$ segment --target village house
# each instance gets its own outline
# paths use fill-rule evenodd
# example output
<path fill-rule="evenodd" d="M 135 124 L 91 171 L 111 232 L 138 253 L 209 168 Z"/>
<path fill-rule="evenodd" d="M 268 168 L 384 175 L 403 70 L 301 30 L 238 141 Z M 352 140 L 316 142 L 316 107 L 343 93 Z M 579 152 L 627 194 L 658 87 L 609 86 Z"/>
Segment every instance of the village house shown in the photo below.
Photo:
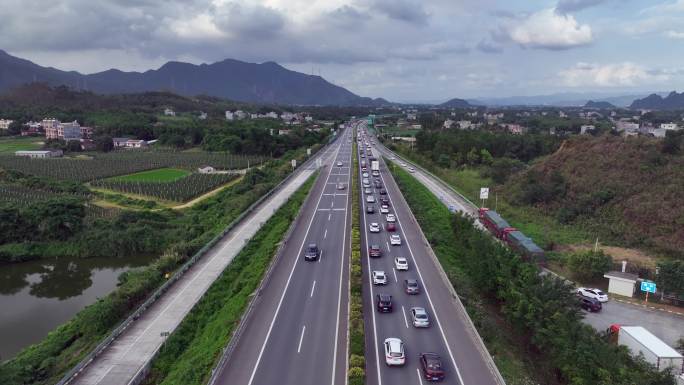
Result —
<path fill-rule="evenodd" d="M 61 157 L 63 154 L 63 150 L 41 150 L 37 151 L 16 151 L 15 154 L 16 156 L 25 157 L 36 159 L 45 158 Z"/>
<path fill-rule="evenodd" d="M 0 119 L 0 130 L 7 130 L 12 123 L 14 122 L 13 120 L 5 119 Z"/>

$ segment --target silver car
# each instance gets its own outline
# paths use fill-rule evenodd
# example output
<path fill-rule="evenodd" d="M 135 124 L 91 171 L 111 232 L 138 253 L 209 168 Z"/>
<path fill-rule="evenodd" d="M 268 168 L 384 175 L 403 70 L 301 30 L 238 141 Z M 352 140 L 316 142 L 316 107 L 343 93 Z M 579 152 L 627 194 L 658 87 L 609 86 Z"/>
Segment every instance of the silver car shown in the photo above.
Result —
<path fill-rule="evenodd" d="M 424 328 L 430 326 L 430 322 L 428 314 L 424 308 L 420 307 L 414 307 L 410 309 L 413 326 L 417 328 Z"/>

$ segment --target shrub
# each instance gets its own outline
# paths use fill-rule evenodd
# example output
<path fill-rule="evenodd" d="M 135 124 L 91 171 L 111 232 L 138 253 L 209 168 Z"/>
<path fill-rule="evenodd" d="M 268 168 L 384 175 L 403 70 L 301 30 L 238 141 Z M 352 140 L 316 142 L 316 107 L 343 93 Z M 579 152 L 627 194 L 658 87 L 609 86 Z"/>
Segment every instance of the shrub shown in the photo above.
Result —
<path fill-rule="evenodd" d="M 583 281 L 586 281 L 599 278 L 612 267 L 612 258 L 601 250 L 598 251 L 589 251 L 573 253 L 568 258 L 567 264 L 576 279 Z"/>

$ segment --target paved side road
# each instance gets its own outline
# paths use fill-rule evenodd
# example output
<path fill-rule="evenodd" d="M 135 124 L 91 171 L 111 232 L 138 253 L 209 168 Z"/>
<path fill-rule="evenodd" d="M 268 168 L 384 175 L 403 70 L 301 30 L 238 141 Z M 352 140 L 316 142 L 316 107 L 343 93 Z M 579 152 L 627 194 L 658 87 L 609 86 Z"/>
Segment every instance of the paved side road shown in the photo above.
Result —
<path fill-rule="evenodd" d="M 315 166 L 298 169 L 292 178 L 249 216 L 238 225 L 206 255 L 200 260 L 135 322 L 100 355 L 85 368 L 70 384 L 108 385 L 130 385 L 153 357 L 164 341 L 166 333 L 173 332 L 190 310 L 248 241 L 259 229 L 315 171 Z M 335 144 L 316 156 L 326 160 L 334 154 L 339 144 Z"/>

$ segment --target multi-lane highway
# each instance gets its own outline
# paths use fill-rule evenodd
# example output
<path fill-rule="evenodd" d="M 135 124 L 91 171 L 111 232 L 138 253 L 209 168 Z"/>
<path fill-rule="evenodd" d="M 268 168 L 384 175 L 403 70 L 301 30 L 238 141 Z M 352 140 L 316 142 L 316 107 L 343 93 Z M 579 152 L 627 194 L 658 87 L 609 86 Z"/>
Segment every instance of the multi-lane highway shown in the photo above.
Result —
<path fill-rule="evenodd" d="M 216 384 L 269 385 L 300 385 L 345 384 L 347 376 L 347 336 L 351 198 L 349 194 L 352 154 L 351 129 L 341 134 L 336 152 L 325 166 L 302 208 L 302 213 L 268 281 L 260 294 L 261 299 L 254 311 L 230 359 L 220 370 Z M 306 261 L 303 255 L 310 244 L 316 244 L 321 252 L 316 261 Z"/>
<path fill-rule="evenodd" d="M 487 385 L 501 384 L 502 380 L 478 338 L 462 307 L 458 306 L 442 276 L 439 267 L 430 255 L 431 251 L 400 192 L 383 161 L 379 158 L 381 174 L 376 178 L 369 174 L 371 192 L 367 195 L 361 182 L 362 219 L 361 224 L 364 228 L 362 242 L 365 280 L 364 285 L 364 308 L 366 332 L 367 361 L 366 368 L 367 384 L 422 384 L 426 382 L 422 375 L 418 356 L 425 351 L 439 354 L 446 373 L 445 384 Z M 385 364 L 384 340 L 389 337 L 401 338 L 405 346 L 406 362 L 403 367 L 390 367 Z M 421 329 L 413 327 L 410 311 L 414 307 L 423 307 L 430 317 L 430 327 Z M 396 218 L 396 231 L 387 232 L 387 215 L 379 212 L 381 197 L 387 197 L 389 210 Z M 376 309 L 377 294 L 392 295 L 393 309 L 392 313 L 381 313 Z M 420 294 L 408 295 L 405 291 L 405 279 L 415 279 L 419 282 Z M 372 271 L 384 271 L 389 279 L 387 285 L 373 285 Z M 394 263 L 394 257 L 406 257 L 409 265 L 408 271 L 396 271 Z M 362 134 L 359 149 L 359 157 L 365 152 L 366 160 L 374 151 L 366 148 L 367 136 Z M 379 245 L 382 251 L 381 258 L 369 258 L 367 249 L 372 245 Z M 401 245 L 390 245 L 390 234 L 398 234 L 401 239 Z M 380 223 L 381 230 L 377 233 L 368 232 L 371 223 Z M 375 213 L 367 213 L 367 205 L 374 205 Z M 367 196 L 373 196 L 376 203 L 367 203 Z M 363 170 L 358 169 L 359 178 L 363 178 Z M 366 172 L 372 174 L 369 165 Z M 386 194 L 380 194 L 380 190 L 385 190 Z"/>

